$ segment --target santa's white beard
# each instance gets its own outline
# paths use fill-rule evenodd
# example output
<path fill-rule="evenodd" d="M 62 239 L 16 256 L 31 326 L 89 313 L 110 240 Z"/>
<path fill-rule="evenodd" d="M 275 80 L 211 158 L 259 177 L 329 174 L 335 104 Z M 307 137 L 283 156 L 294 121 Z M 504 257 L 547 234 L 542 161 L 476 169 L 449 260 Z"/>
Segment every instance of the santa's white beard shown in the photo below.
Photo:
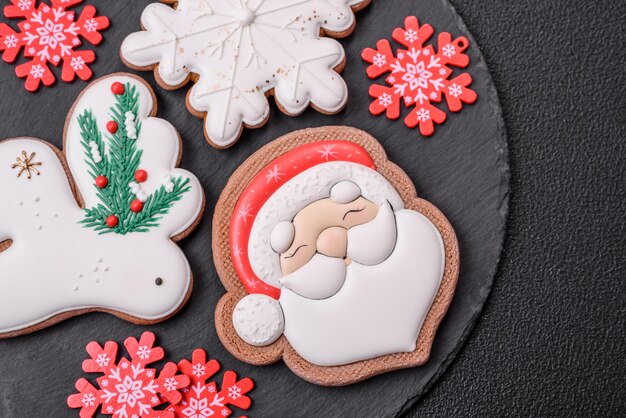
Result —
<path fill-rule="evenodd" d="M 365 265 L 374 265 L 382 262 L 389 257 L 395 247 L 397 234 L 394 213 L 389 202 L 385 201 L 380 207 L 376 217 L 370 222 L 351 228 L 348 232 L 347 257 L 354 262 Z M 281 285 L 306 298 L 313 299 L 325 299 L 337 293 L 343 285 L 346 277 L 347 267 L 342 258 L 329 257 L 317 252 L 308 263 L 292 273 L 280 279 Z"/>
<path fill-rule="evenodd" d="M 421 326 L 438 290 L 444 269 L 444 252 L 442 239 L 434 225 L 424 215 L 408 210 L 401 210 L 395 213 L 394 227 L 397 239 L 380 264 L 364 265 L 375 258 L 371 249 L 348 244 L 353 261 L 345 270 L 345 278 L 335 293 L 323 299 L 312 299 L 303 294 L 310 290 L 307 282 L 305 291 L 300 294 L 283 286 L 279 302 L 284 312 L 285 322 L 284 333 L 292 346 L 306 361 L 322 366 L 341 365 L 392 353 L 413 351 Z M 372 232 L 379 235 L 367 238 L 366 245 L 384 244 L 382 237 L 390 234 L 382 230 L 383 219 L 388 215 L 384 209 L 371 224 Z M 307 280 L 311 285 L 320 280 L 319 272 L 315 278 L 312 273 Z M 381 252 L 385 245 L 379 245 Z"/>

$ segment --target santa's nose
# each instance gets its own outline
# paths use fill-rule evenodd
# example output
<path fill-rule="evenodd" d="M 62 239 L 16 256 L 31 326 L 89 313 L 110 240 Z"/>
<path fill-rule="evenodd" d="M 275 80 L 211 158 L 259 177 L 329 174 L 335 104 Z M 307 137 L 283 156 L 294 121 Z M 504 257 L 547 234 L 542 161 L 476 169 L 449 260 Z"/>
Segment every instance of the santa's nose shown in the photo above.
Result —
<path fill-rule="evenodd" d="M 330 227 L 321 232 L 317 240 L 316 247 L 317 245 L 317 251 L 322 254 L 331 257 L 342 258 L 346 256 L 347 248 L 347 229 L 340 227 Z"/>

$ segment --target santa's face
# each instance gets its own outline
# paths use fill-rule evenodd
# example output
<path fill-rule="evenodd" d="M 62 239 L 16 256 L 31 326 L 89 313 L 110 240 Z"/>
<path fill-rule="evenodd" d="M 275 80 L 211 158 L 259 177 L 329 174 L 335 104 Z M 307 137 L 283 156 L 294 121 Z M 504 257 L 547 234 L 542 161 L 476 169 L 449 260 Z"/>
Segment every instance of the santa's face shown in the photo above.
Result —
<path fill-rule="evenodd" d="M 345 182 L 338 187 L 352 188 L 348 193 L 337 193 L 329 198 L 322 199 L 308 205 L 295 216 L 292 222 L 282 222 L 274 229 L 272 238 L 273 248 L 283 249 L 278 251 L 283 275 L 279 281 L 281 285 L 308 299 L 325 299 L 337 293 L 343 286 L 350 264 L 354 262 L 366 266 L 376 265 L 387 259 L 395 247 L 396 233 L 395 217 L 389 202 L 385 201 L 379 206 L 360 195 L 357 186 L 351 183 Z"/>
<path fill-rule="evenodd" d="M 353 227 L 372 221 L 378 213 L 378 206 L 363 197 L 359 197 L 355 200 L 344 204 L 338 203 L 329 198 L 316 201 L 303 209 L 294 217 L 293 222 L 295 234 L 291 246 L 284 252 L 280 254 L 280 261 L 283 275 L 291 274 L 305 265 L 317 254 L 332 258 L 345 259 L 347 254 L 348 230 Z"/>

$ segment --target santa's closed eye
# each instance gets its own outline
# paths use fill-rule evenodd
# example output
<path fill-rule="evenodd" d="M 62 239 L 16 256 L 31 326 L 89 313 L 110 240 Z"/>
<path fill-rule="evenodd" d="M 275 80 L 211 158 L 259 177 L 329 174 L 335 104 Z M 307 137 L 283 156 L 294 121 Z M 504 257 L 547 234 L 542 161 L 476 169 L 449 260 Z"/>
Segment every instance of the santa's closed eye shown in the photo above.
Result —
<path fill-rule="evenodd" d="M 284 259 L 286 259 L 293 258 L 300 249 L 308 246 L 305 244 L 298 246 L 292 253 L 285 256 L 284 255 Z"/>
<path fill-rule="evenodd" d="M 352 209 L 347 211 L 343 216 L 342 220 L 345 220 L 348 215 L 352 213 L 357 213 L 362 212 L 365 208 L 365 206 L 364 206 L 357 209 Z"/>

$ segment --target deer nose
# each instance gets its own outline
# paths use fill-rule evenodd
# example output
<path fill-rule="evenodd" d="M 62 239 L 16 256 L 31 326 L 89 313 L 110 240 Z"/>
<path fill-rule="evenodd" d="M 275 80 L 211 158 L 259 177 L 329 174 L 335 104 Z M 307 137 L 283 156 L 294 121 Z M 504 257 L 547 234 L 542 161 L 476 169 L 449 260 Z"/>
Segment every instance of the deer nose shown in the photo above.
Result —
<path fill-rule="evenodd" d="M 345 257 L 347 252 L 347 229 L 340 227 L 331 227 L 322 231 L 319 236 L 316 243 L 317 251 L 322 254 L 330 257 L 341 258 Z"/>

